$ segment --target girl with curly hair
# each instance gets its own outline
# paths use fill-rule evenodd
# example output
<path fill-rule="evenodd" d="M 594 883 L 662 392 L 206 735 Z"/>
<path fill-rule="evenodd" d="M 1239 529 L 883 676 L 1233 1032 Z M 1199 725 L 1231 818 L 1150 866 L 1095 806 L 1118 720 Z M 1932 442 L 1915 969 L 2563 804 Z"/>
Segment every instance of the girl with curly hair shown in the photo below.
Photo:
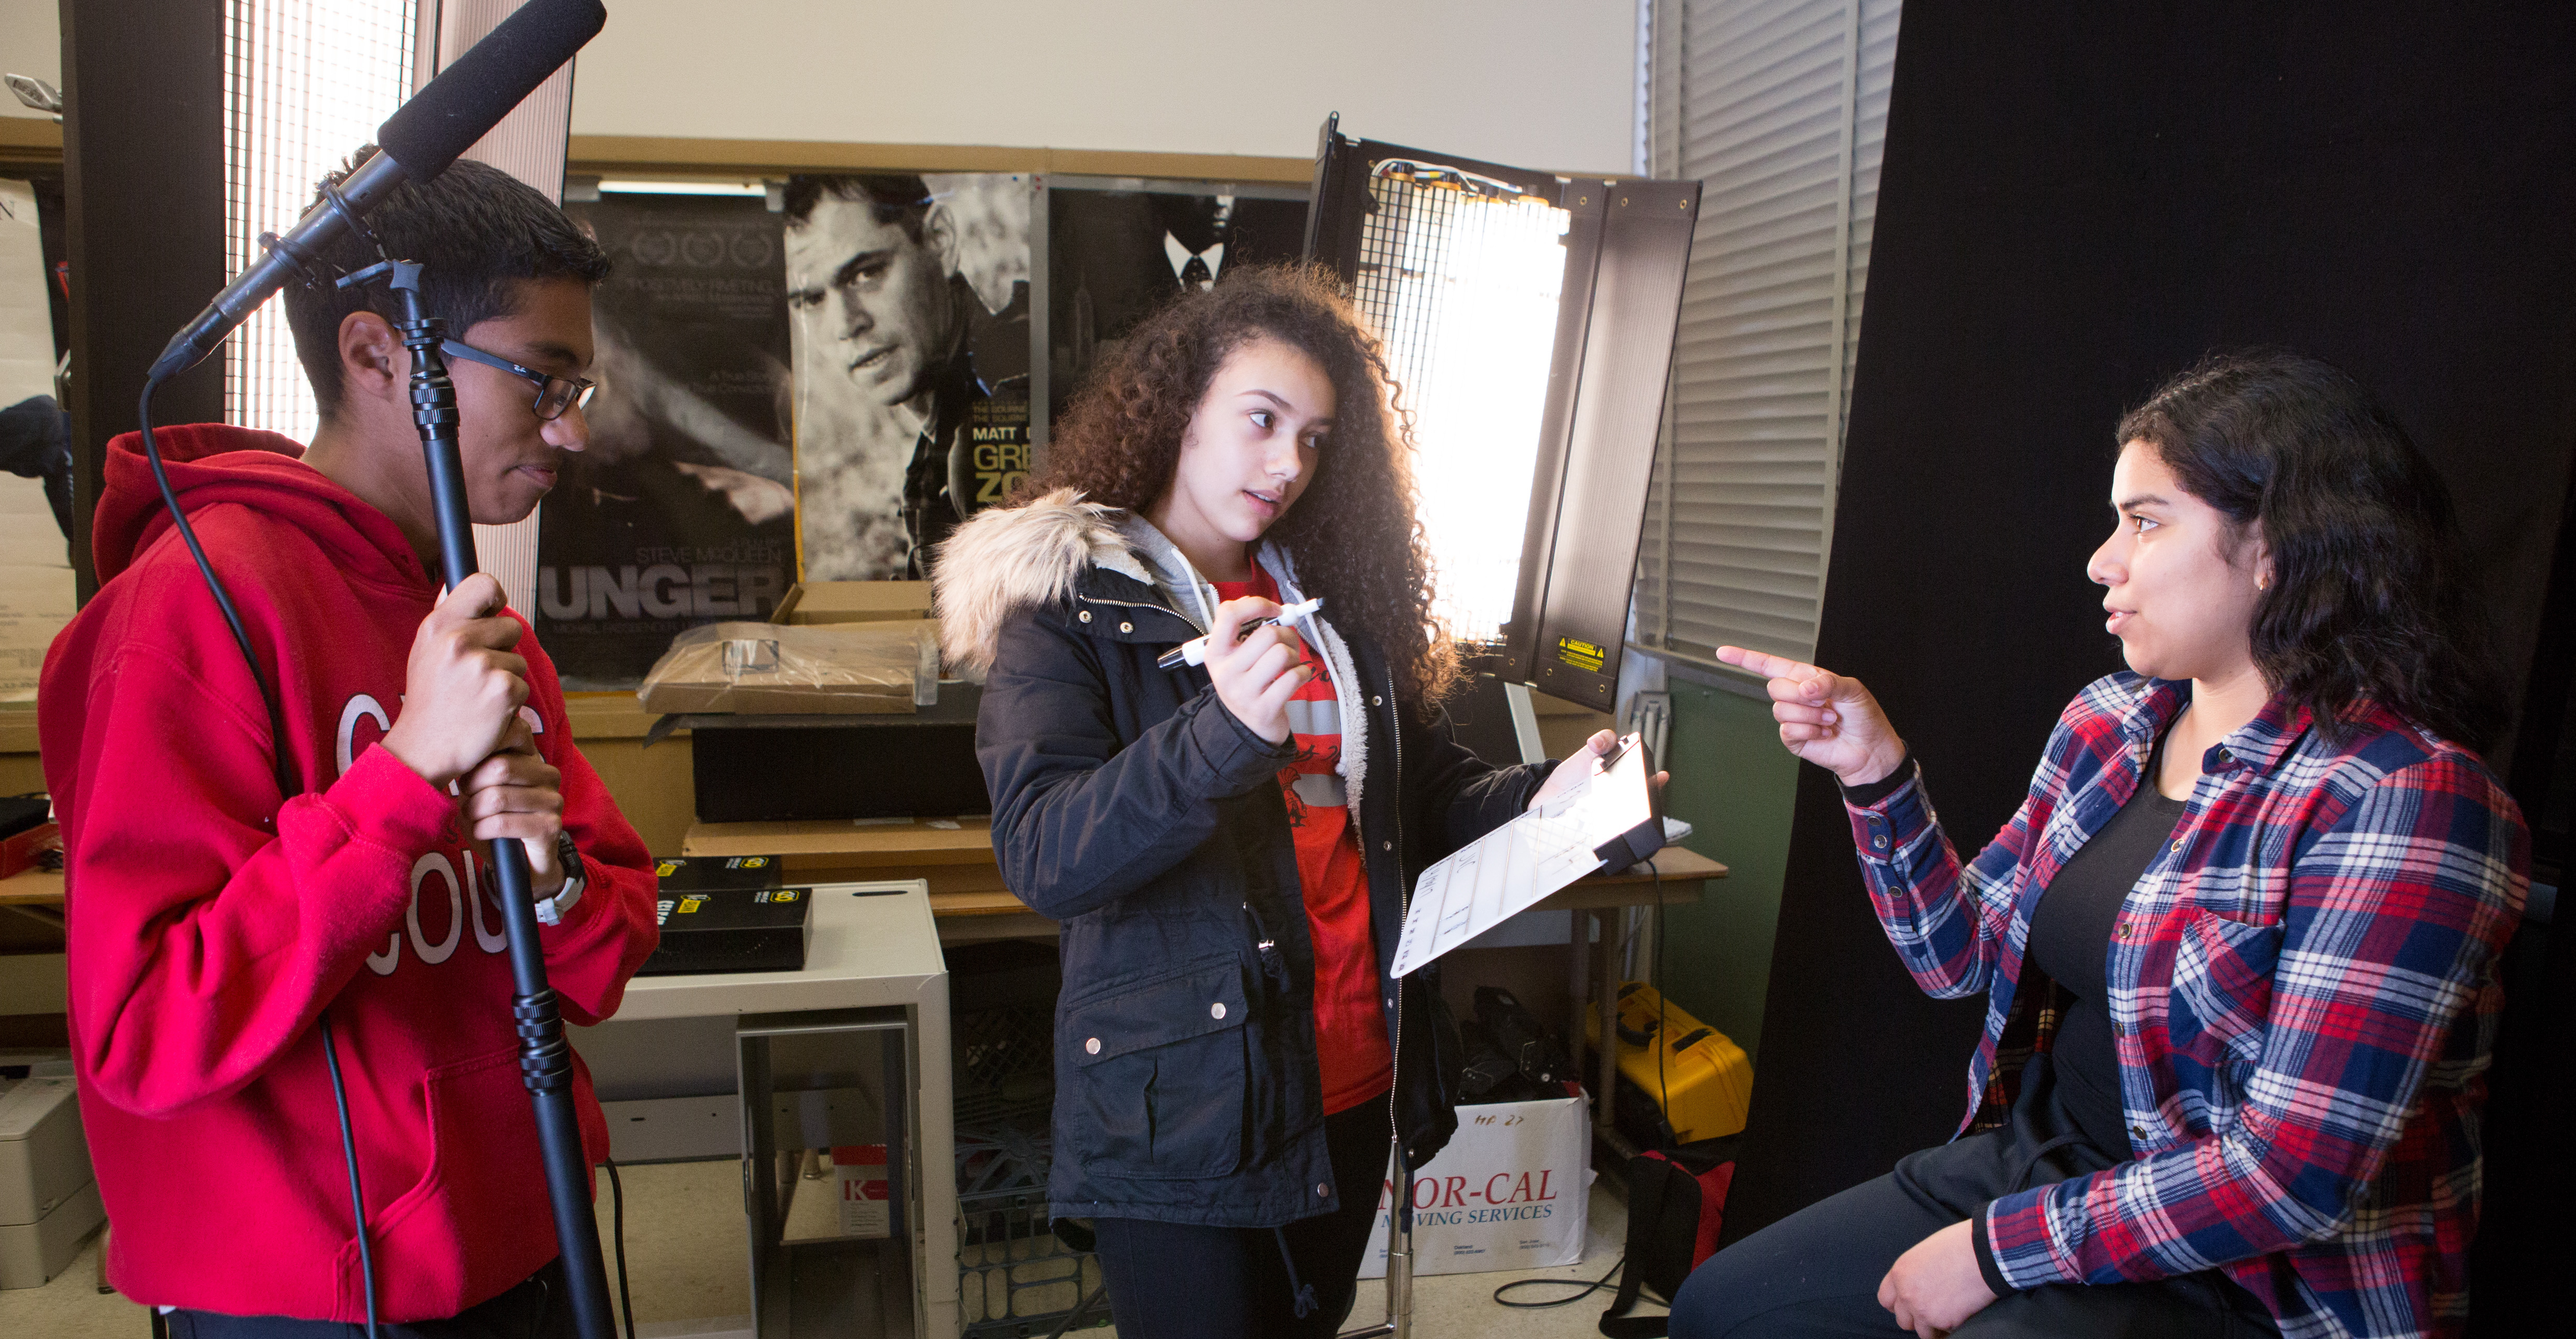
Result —
<path fill-rule="evenodd" d="M 1349 1312 L 1393 1139 L 1411 1168 L 1436 1154 L 1457 1125 L 1444 1079 L 1458 1052 L 1431 968 L 1398 980 L 1388 974 L 1408 891 L 1418 871 L 1591 770 L 1488 766 L 1426 724 L 1459 676 L 1456 653 L 1431 614 L 1431 566 L 1416 515 L 1410 449 L 1378 345 L 1322 271 L 1273 266 L 1240 270 L 1151 314 L 1098 370 L 1054 431 L 1047 470 L 1009 508 L 977 515 L 941 549 L 935 587 L 949 659 L 987 672 L 977 748 L 994 803 L 993 840 L 1009 888 L 1063 927 L 1050 1202 L 1057 1214 L 1091 1220 L 1121 1335 L 1332 1335 Z M 1161 666 L 1169 651 L 1204 636 L 1205 664 Z M 1322 610 L 1289 626 L 1263 622 L 1313 596 Z"/>

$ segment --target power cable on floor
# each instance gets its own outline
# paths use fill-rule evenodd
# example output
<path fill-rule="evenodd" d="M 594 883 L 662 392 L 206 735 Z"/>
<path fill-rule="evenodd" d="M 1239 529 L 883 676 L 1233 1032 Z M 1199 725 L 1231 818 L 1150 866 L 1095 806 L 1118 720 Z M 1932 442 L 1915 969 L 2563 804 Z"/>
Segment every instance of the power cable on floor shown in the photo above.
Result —
<path fill-rule="evenodd" d="M 1587 1282 L 1582 1279 L 1525 1279 L 1501 1285 L 1494 1290 L 1493 1299 L 1498 1304 L 1517 1309 L 1544 1309 L 1572 1304 L 1608 1286 L 1617 1278 L 1624 1263 L 1624 1255 L 1601 1278 Z M 1584 1284 L 1581 1290 L 1556 1300 L 1529 1302 L 1508 1300 L 1504 1294 L 1514 1289 L 1535 1286 L 1572 1286 Z"/>

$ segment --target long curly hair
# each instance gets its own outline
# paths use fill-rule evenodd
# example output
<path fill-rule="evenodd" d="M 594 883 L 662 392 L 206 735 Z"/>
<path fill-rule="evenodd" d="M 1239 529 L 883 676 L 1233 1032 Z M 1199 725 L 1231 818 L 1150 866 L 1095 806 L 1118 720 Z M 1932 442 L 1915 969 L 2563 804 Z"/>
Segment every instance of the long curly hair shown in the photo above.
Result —
<path fill-rule="evenodd" d="M 2254 658 L 2270 689 L 2310 709 L 2327 739 L 2345 734 L 2348 713 L 2365 700 L 2378 702 L 2419 727 L 2478 751 L 2493 747 L 2511 714 L 2507 683 L 2445 482 L 2393 415 L 2346 374 L 2315 359 L 2268 350 L 2213 355 L 2174 378 L 2120 422 L 2115 440 L 2147 442 L 2188 492 L 2228 516 L 2240 533 L 2258 532 L 2269 548 L 2276 578 L 2258 601 L 2250 631 Z"/>
<path fill-rule="evenodd" d="M 1460 657 L 1433 609 L 1433 566 L 1417 515 L 1412 440 L 1378 340 L 1365 328 L 1327 269 L 1275 263 L 1229 270 L 1212 289 L 1184 293 L 1148 315 L 1092 374 L 1051 432 L 1045 469 L 1017 492 L 1015 503 L 1058 488 L 1075 488 L 1093 502 L 1142 512 L 1171 482 L 1188 426 L 1226 357 L 1247 344 L 1268 338 L 1305 352 L 1325 371 L 1337 397 L 1333 431 L 1306 490 L 1266 534 L 1289 555 L 1307 595 L 1323 597 L 1335 627 L 1368 640 L 1388 657 L 1399 699 L 1418 710 L 1435 707 L 1460 681 Z"/>

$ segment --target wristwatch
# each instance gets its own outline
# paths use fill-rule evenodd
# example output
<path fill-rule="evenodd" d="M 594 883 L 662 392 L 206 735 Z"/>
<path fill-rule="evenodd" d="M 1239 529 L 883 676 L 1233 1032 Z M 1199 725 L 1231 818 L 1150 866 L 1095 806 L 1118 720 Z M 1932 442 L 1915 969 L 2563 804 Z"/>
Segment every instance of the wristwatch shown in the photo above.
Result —
<path fill-rule="evenodd" d="M 559 867 L 565 871 L 565 881 L 557 893 L 551 897 L 537 900 L 533 905 L 537 919 L 544 925 L 557 925 L 579 900 L 583 893 L 586 881 L 583 864 L 577 845 L 568 830 L 559 830 L 555 845 Z"/>

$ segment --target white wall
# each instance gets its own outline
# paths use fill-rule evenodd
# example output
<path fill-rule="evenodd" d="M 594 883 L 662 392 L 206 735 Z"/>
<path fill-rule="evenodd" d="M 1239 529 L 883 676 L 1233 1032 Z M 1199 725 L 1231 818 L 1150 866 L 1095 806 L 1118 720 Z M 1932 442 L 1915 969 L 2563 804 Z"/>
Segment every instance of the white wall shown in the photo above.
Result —
<path fill-rule="evenodd" d="M 573 133 L 1311 156 L 1323 116 L 1338 109 L 1346 133 L 1524 166 L 1625 174 L 1632 160 L 1637 0 L 927 0 L 607 0 L 610 22 L 577 63 Z"/>
<path fill-rule="evenodd" d="M 1324 114 L 1340 110 L 1346 133 L 1531 167 L 1624 174 L 1632 160 L 1637 0 L 908 0 L 606 0 L 610 22 L 577 63 L 574 133 L 1310 156 Z M 58 0 L 0 0 L 0 69 L 60 82 Z M 0 115 L 36 115 L 1 95 Z"/>
<path fill-rule="evenodd" d="M 0 73 L 17 73 L 39 78 L 59 88 L 62 84 L 59 27 L 59 0 L 0 0 Z M 0 115 L 36 117 L 48 115 L 26 108 L 4 90 L 0 90 Z"/>

